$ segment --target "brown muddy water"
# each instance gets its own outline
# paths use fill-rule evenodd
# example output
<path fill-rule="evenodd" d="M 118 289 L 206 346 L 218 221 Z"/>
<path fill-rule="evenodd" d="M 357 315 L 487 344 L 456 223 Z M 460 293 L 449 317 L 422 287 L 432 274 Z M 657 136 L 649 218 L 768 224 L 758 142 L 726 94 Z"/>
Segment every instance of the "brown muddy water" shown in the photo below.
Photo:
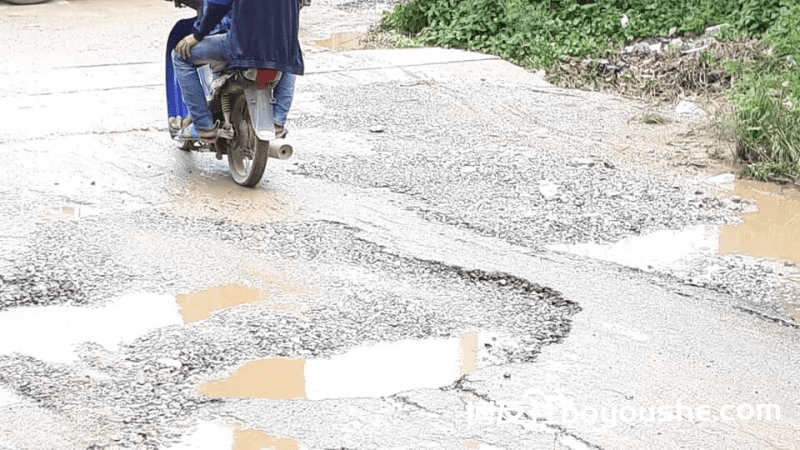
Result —
<path fill-rule="evenodd" d="M 213 288 L 190 294 L 178 295 L 177 302 L 181 309 L 181 313 L 187 323 L 199 321 L 209 317 L 215 311 L 236 306 L 242 304 L 255 302 L 267 299 L 269 295 L 268 292 L 245 286 L 239 285 L 228 285 Z"/>
<path fill-rule="evenodd" d="M 738 253 L 781 261 L 797 266 L 800 262 L 800 193 L 797 189 L 750 181 L 738 181 L 733 194 L 756 201 L 759 210 L 755 213 L 745 214 L 743 223 L 735 227 L 723 226 L 720 233 L 720 253 L 725 254 Z M 800 298 L 792 302 L 781 305 L 782 310 L 800 324 Z M 800 284 L 800 272 L 793 278 L 793 283 Z"/>
<path fill-rule="evenodd" d="M 755 200 L 759 212 L 744 214 L 744 222 L 737 226 L 722 226 L 720 232 L 720 253 L 725 254 L 737 253 L 800 264 L 800 190 L 752 181 L 738 181 L 735 186 L 734 195 Z"/>
<path fill-rule="evenodd" d="M 748 199 L 755 203 L 758 211 L 742 213 L 742 223 L 730 226 L 700 225 L 681 230 L 664 230 L 641 236 L 634 237 L 612 244 L 598 244 L 590 243 L 571 245 L 553 245 L 550 249 L 586 256 L 648 271 L 672 270 L 680 272 L 703 260 L 719 255 L 738 254 L 780 262 L 794 266 L 800 263 L 800 205 L 800 191 L 793 188 L 747 180 L 737 180 L 733 185 L 723 188 L 721 196 L 736 199 Z M 797 302 L 781 305 L 782 309 L 800 323 L 800 298 Z M 791 281 L 797 284 L 799 276 Z"/>
<path fill-rule="evenodd" d="M 241 285 L 228 285 L 215 287 L 188 294 L 178 295 L 177 300 L 182 315 L 186 323 L 196 322 L 210 317 L 214 312 L 241 305 L 258 303 L 262 306 L 272 310 L 291 311 L 298 311 L 301 307 L 298 303 L 282 302 L 277 302 L 273 300 L 279 293 L 281 297 L 290 296 L 313 295 L 316 291 L 311 288 L 295 285 L 284 279 L 264 276 L 265 282 L 268 287 L 263 290 Z"/>
<path fill-rule="evenodd" d="M 297 450 L 299 447 L 297 442 L 291 439 L 268 434 L 262 431 L 253 429 L 239 429 L 234 432 L 234 439 L 233 450 L 261 450 L 265 449 L 284 450 Z"/>
<path fill-rule="evenodd" d="M 184 164 L 197 164 L 196 170 L 184 179 L 186 186 L 172 204 L 180 213 L 196 217 L 219 218 L 247 224 L 257 224 L 301 219 L 305 217 L 296 204 L 297 202 L 286 193 L 269 189 L 251 189 L 234 184 L 229 177 L 227 164 L 218 163 L 214 160 L 205 161 L 206 168 L 201 159 L 191 159 L 187 158 Z M 271 170 L 269 164 L 267 170 Z"/>

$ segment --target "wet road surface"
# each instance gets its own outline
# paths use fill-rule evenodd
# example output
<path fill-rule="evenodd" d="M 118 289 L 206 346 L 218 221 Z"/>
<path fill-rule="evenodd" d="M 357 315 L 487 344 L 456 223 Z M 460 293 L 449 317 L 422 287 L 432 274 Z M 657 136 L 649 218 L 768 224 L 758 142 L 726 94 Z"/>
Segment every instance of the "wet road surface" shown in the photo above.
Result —
<path fill-rule="evenodd" d="M 600 114 L 611 129 L 638 107 L 617 99 L 560 90 L 491 56 L 448 50 L 348 51 L 357 29 L 319 28 L 325 17 L 364 18 L 331 1 L 305 10 L 308 75 L 300 79 L 289 126 L 297 151 L 291 161 L 270 160 L 265 178 L 256 189 L 239 188 L 212 154 L 180 153 L 166 135 L 162 86 L 161 43 L 173 20 L 188 15 L 163 1 L 133 5 L 101 0 L 85 0 L 24 7 L 0 6 L 0 24 L 14 26 L 3 47 L 13 48 L 15 65 L 0 69 L 4 105 L 0 199 L 0 446 L 1 450 L 153 448 L 193 449 L 310 448 L 796 448 L 800 429 L 796 314 L 788 301 L 757 308 L 751 298 L 719 289 L 737 284 L 684 281 L 708 273 L 708 260 L 748 274 L 772 266 L 775 278 L 791 279 L 797 254 L 790 245 L 752 244 L 756 236 L 790 236 L 794 227 L 795 194 L 746 183 L 720 188 L 720 198 L 688 192 L 694 219 L 672 214 L 666 222 L 691 227 L 650 238 L 663 248 L 628 241 L 598 246 L 574 241 L 576 227 L 556 224 L 589 197 L 604 213 L 646 228 L 648 222 L 618 213 L 633 204 L 648 204 L 654 215 L 669 215 L 645 176 L 634 175 L 616 191 L 578 197 L 567 179 L 559 181 L 558 203 L 542 193 L 538 172 L 591 170 L 592 187 L 603 190 L 628 163 L 560 165 L 548 152 L 592 153 L 610 162 L 614 132 L 600 129 L 588 138 L 566 130 L 571 112 Z M 709 404 L 716 420 L 594 420 L 564 416 L 565 411 L 646 409 L 679 401 L 694 408 Z M 724 405 L 779 404 L 781 418 L 720 420 Z M 530 115 L 519 92 L 567 109 L 554 121 Z M 601 238 L 623 232 L 599 220 L 592 208 L 583 218 Z M 735 252 L 776 259 L 771 266 L 723 258 Z M 755 207 L 739 227 L 726 221 L 742 212 L 738 204 Z M 503 131 L 480 123 L 487 117 L 508 117 Z M 47 29 L 61 38 L 36 45 L 32 40 Z M 529 409 L 530 405 L 555 405 L 556 415 Z M 124 37 L 116 30 L 123 18 L 129 28 Z"/>

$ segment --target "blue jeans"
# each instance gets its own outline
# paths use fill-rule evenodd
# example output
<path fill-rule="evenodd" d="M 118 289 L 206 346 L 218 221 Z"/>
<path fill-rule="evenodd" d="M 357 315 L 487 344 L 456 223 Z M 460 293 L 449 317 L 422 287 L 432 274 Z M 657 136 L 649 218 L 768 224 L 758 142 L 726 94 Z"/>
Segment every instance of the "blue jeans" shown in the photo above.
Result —
<path fill-rule="evenodd" d="M 285 71 L 275 88 L 273 94 L 274 99 L 273 116 L 274 123 L 280 125 L 285 125 L 289 110 L 292 104 L 296 75 Z"/>
<path fill-rule="evenodd" d="M 214 128 L 214 119 L 208 108 L 203 88 L 196 67 L 214 62 L 222 65 L 226 64 L 225 55 L 225 44 L 226 34 L 208 35 L 194 46 L 188 59 L 183 58 L 173 50 L 172 55 L 172 60 L 176 78 L 183 94 L 183 99 L 192 117 L 193 122 L 197 130 L 209 130 Z M 284 72 L 282 78 L 276 86 L 274 92 L 273 121 L 277 124 L 284 125 L 292 103 L 296 75 Z"/>

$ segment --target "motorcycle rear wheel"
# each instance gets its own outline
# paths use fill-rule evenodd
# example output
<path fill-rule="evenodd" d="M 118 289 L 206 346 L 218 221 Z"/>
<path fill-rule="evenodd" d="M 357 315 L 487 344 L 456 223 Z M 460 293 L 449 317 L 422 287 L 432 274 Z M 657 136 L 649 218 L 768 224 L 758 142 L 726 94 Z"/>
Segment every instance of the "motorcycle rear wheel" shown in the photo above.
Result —
<path fill-rule="evenodd" d="M 231 122 L 234 128 L 234 139 L 229 141 L 227 150 L 229 169 L 232 177 L 237 184 L 248 187 L 252 187 L 258 184 L 262 177 L 266 167 L 268 158 L 268 148 L 269 142 L 259 139 L 253 126 L 244 93 L 240 93 L 235 99 L 231 113 Z"/>

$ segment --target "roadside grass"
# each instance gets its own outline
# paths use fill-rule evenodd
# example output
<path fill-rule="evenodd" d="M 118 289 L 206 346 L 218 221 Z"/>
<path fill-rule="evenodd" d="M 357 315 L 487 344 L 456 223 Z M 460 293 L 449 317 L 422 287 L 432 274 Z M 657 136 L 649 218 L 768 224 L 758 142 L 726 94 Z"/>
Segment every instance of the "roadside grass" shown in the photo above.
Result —
<path fill-rule="evenodd" d="M 787 182 L 800 179 L 800 70 L 794 61 L 800 60 L 800 5 L 794 0 L 732 0 L 728 2 L 712 0 L 501 0 L 405 0 L 383 16 L 381 32 L 391 31 L 403 36 L 402 46 L 431 45 L 459 48 L 493 54 L 530 69 L 544 69 L 558 73 L 555 68 L 577 58 L 597 58 L 618 53 L 622 46 L 635 39 L 668 35 L 672 30 L 675 36 L 701 34 L 708 25 L 726 24 L 715 36 L 719 39 L 735 40 L 750 37 L 762 40 L 770 47 L 770 52 L 751 59 L 735 60 L 721 58 L 714 52 L 702 52 L 698 57 L 702 64 L 718 68 L 732 79 L 730 88 L 723 95 L 734 106 L 731 114 L 717 119 L 736 141 L 736 156 L 743 163 L 745 175 L 761 180 Z M 661 123 L 657 117 L 642 117 L 646 123 Z M 579 77 L 599 77 L 589 69 Z"/>
<path fill-rule="evenodd" d="M 668 119 L 658 114 L 645 112 L 643 114 L 642 121 L 647 124 L 664 124 L 670 121 Z"/>
<path fill-rule="evenodd" d="M 800 72 L 797 65 L 775 55 L 766 55 L 761 61 L 723 61 L 722 65 L 733 75 L 734 82 L 725 95 L 734 107 L 732 115 L 720 118 L 724 127 L 736 141 L 736 157 L 744 163 L 744 174 L 759 180 L 797 183 L 800 179 Z"/>

